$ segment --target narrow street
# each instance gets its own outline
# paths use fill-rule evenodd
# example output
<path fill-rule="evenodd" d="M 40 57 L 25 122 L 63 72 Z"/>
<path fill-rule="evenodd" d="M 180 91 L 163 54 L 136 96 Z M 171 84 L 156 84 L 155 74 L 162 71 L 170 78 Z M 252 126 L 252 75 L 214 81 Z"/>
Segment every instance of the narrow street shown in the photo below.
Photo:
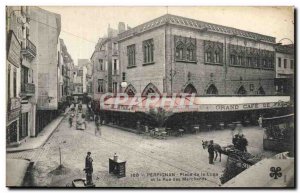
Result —
<path fill-rule="evenodd" d="M 220 184 L 219 178 L 226 164 L 227 156 L 222 155 L 222 162 L 216 161 L 213 166 L 208 164 L 208 152 L 202 148 L 202 140 L 208 140 L 213 139 L 215 143 L 219 143 L 221 146 L 231 144 L 231 134 L 230 130 L 222 130 L 207 132 L 201 132 L 197 134 L 189 134 L 182 137 L 170 137 L 165 140 L 153 138 L 147 135 L 139 135 L 107 126 L 102 126 L 101 130 L 102 135 L 95 136 L 95 126 L 94 122 L 88 122 L 86 131 L 76 130 L 74 126 L 70 128 L 68 122 L 68 115 L 62 122 L 43 147 L 35 150 L 7 154 L 7 158 L 19 158 L 30 159 L 35 162 L 33 174 L 33 186 L 63 186 L 70 185 L 73 179 L 80 178 L 85 178 L 85 174 L 83 170 L 87 151 L 91 151 L 93 160 L 94 171 L 93 176 L 94 182 L 97 187 L 123 187 L 127 186 L 140 187 L 161 187 L 165 186 L 180 187 L 214 187 Z M 262 151 L 262 142 L 263 130 L 256 127 L 243 128 L 243 132 L 249 142 L 248 151 L 253 154 L 264 157 L 271 157 L 274 153 Z M 112 157 L 116 152 L 120 159 L 126 161 L 126 177 L 122 178 L 118 178 L 108 173 L 108 159 Z M 154 173 L 172 173 L 181 180 L 179 181 L 169 181 L 168 177 L 160 177 L 151 182 Z M 200 179 L 182 180 L 183 174 L 191 173 L 206 174 L 205 179 Z M 61 149 L 62 161 L 64 168 L 63 173 L 58 173 L 56 169 L 59 165 L 60 161 L 59 154 L 59 148 Z"/>

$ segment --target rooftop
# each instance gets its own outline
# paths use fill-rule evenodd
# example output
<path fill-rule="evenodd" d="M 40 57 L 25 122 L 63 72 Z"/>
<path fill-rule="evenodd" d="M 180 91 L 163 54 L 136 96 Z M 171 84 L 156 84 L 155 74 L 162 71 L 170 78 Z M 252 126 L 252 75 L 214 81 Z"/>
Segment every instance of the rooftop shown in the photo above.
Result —
<path fill-rule="evenodd" d="M 276 51 L 276 52 L 288 54 L 294 54 L 294 44 L 280 45 L 281 44 L 277 45 L 275 49 Z"/>
<path fill-rule="evenodd" d="M 275 43 L 275 37 L 268 36 L 260 34 L 242 30 L 230 27 L 223 26 L 221 25 L 209 23 L 193 19 L 183 17 L 169 14 L 166 14 L 162 16 L 145 23 L 137 26 L 124 32 L 119 34 L 119 40 L 129 37 L 138 33 L 141 33 L 160 26 L 167 24 L 167 23 L 202 30 L 204 30 L 231 35 L 235 35 L 246 38 L 255 40 L 257 41 L 258 40 L 270 43 Z"/>

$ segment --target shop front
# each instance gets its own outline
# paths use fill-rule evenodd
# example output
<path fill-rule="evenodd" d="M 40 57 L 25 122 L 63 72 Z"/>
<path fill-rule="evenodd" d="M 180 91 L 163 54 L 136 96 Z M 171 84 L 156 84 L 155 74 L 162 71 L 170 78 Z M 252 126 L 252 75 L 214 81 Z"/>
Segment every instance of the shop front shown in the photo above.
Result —
<path fill-rule="evenodd" d="M 188 132 L 192 132 L 195 125 L 200 126 L 200 130 L 221 129 L 231 126 L 232 123 L 239 122 L 244 125 L 256 125 L 260 115 L 265 116 L 274 116 L 284 114 L 290 106 L 290 96 L 265 96 L 231 97 L 189 97 L 160 97 L 156 99 L 152 97 L 136 97 L 122 98 L 112 97 L 106 100 L 102 104 L 100 101 L 100 115 L 105 121 L 135 128 L 137 121 L 143 125 L 147 125 L 155 127 L 154 120 L 149 115 L 151 111 L 159 111 L 159 109 L 167 112 L 168 116 L 165 120 L 164 126 L 173 129 L 183 128 Z"/>
<path fill-rule="evenodd" d="M 19 120 L 21 112 L 21 100 L 19 96 L 19 88 L 20 66 L 21 62 L 20 61 L 21 45 L 14 32 L 11 29 L 7 35 L 7 79 L 6 86 L 7 90 L 6 92 L 7 96 L 6 101 L 7 99 L 6 124 L 6 144 L 10 146 L 11 145 L 18 145 L 19 141 Z"/>

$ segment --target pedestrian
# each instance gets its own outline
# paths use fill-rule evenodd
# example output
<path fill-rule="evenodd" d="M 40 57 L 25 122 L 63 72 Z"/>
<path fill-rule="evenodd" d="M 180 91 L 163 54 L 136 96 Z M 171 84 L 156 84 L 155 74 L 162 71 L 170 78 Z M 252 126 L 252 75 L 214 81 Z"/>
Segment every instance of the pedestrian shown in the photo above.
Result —
<path fill-rule="evenodd" d="M 100 137 L 101 135 L 101 121 L 99 117 L 98 118 L 98 114 L 95 119 L 95 127 L 96 125 L 95 130 L 95 136 L 96 136 L 98 132 Z"/>
<path fill-rule="evenodd" d="M 248 141 L 247 140 L 244 136 L 243 133 L 240 138 L 240 141 L 241 151 L 246 152 L 247 152 Z"/>
<path fill-rule="evenodd" d="M 70 127 L 72 127 L 73 119 L 73 114 L 74 113 L 70 114 L 69 119 L 69 123 Z"/>
<path fill-rule="evenodd" d="M 82 126 L 84 125 L 84 131 L 87 127 L 85 119 L 86 115 L 85 114 L 81 114 L 81 118 Z"/>
<path fill-rule="evenodd" d="M 208 146 L 209 160 L 209 164 L 213 164 L 214 155 L 214 151 L 213 140 L 210 140 L 210 142 Z"/>
<path fill-rule="evenodd" d="M 260 128 L 262 128 L 262 115 L 260 115 L 258 119 L 258 123 Z"/>
<path fill-rule="evenodd" d="M 232 142 L 235 148 L 239 147 L 238 146 L 239 138 L 238 139 L 238 134 L 234 135 L 234 136 L 232 140 Z"/>
<path fill-rule="evenodd" d="M 91 152 L 87 152 L 87 155 L 85 161 L 85 166 L 84 170 L 86 174 L 86 184 L 89 185 L 93 185 L 92 175 L 93 171 L 93 160 L 91 156 Z"/>

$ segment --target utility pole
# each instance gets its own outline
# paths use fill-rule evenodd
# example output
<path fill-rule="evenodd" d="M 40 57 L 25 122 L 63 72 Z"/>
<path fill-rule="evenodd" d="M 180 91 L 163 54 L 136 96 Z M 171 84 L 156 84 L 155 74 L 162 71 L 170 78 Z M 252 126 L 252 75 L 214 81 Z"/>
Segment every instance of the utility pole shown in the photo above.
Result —
<path fill-rule="evenodd" d="M 59 146 L 59 151 L 60 163 L 60 167 L 62 165 L 61 162 L 61 148 Z"/>

